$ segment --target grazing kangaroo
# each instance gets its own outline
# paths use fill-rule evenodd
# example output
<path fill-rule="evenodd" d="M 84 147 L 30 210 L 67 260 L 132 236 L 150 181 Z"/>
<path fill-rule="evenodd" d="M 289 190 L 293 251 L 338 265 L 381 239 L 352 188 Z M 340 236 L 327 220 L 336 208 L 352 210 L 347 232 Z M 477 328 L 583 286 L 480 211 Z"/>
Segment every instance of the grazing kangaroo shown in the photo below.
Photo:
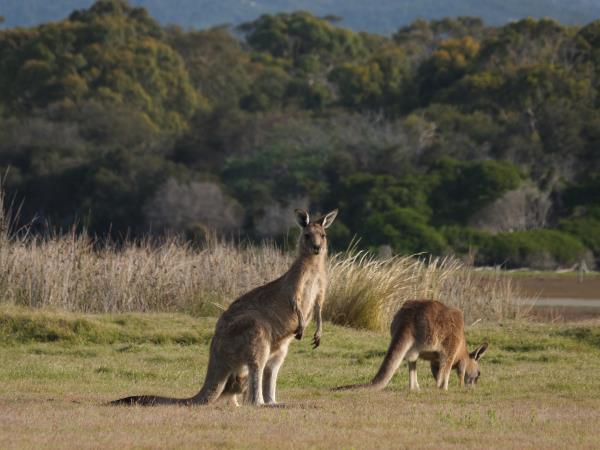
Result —
<path fill-rule="evenodd" d="M 464 333 L 464 321 L 462 312 L 458 309 L 450 308 L 440 302 L 432 300 L 414 300 L 405 302 L 394 318 L 391 325 L 391 342 L 384 359 L 377 373 L 370 383 L 338 387 L 336 390 L 363 388 L 383 389 L 389 382 L 404 359 L 408 360 L 409 374 L 409 390 L 420 390 L 417 378 L 417 358 L 430 361 L 432 373 L 437 383 L 437 387 L 447 390 L 451 369 L 456 369 L 460 386 L 476 384 L 480 374 L 478 362 L 487 350 L 488 344 L 484 343 L 471 353 L 468 352 Z"/>
<path fill-rule="evenodd" d="M 111 404 L 135 404 L 139 405 L 178 404 L 187 405 L 212 403 L 221 397 L 229 397 L 237 404 L 237 396 L 248 389 L 249 402 L 254 405 L 276 404 L 276 385 L 278 372 L 286 356 L 290 343 L 294 336 L 300 340 L 308 320 L 315 314 L 317 327 L 312 343 L 314 349 L 320 345 L 322 329 L 321 311 L 327 283 L 326 265 L 327 249 L 326 229 L 331 225 L 337 214 L 335 210 L 314 221 L 310 221 L 308 213 L 302 210 L 295 210 L 297 221 L 302 230 L 298 245 L 298 255 L 287 272 L 277 279 L 243 295 L 233 302 L 217 321 L 214 335 L 211 341 L 208 365 L 204 384 L 198 393 L 192 397 L 183 399 L 153 396 L 135 396 L 116 400 Z"/>

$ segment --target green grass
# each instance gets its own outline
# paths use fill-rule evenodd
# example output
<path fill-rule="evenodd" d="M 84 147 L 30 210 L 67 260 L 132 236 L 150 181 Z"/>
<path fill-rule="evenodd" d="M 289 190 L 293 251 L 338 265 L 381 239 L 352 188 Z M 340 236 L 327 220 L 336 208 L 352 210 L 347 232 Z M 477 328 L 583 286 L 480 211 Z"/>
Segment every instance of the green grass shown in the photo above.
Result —
<path fill-rule="evenodd" d="M 491 347 L 482 362 L 482 376 L 476 389 L 459 389 L 454 374 L 449 392 L 438 392 L 425 363 L 419 365 L 420 393 L 407 393 L 407 372 L 404 366 L 384 392 L 330 392 L 331 387 L 368 380 L 377 368 L 390 341 L 387 335 L 326 324 L 321 348 L 312 351 L 308 338 L 294 343 L 279 376 L 279 399 L 288 405 L 283 409 L 233 408 L 223 402 L 213 406 L 140 408 L 108 407 L 103 403 L 121 396 L 137 394 L 191 395 L 200 387 L 206 367 L 208 344 L 216 320 L 171 314 L 85 315 L 2 307 L 0 311 L 0 438 L 1 448 L 196 448 L 200 447 L 245 448 L 287 448 L 320 447 L 337 448 L 442 447 L 583 448 L 596 446 L 600 435 L 600 379 L 600 323 L 591 322 L 563 325 L 511 322 L 489 325 L 478 324 L 466 331 L 470 347 L 486 339 Z"/>

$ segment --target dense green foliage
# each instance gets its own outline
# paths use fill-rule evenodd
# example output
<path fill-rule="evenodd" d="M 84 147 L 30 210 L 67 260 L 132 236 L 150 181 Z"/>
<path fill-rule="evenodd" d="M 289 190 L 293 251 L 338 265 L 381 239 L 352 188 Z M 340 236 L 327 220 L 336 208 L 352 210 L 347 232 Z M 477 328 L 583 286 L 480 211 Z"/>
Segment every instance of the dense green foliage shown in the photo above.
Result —
<path fill-rule="evenodd" d="M 450 2 L 443 0 L 381 0 L 375 3 L 362 0 L 333 0 L 308 2 L 300 0 L 256 0 L 252 1 L 226 0 L 179 0 L 175 3 L 162 0 L 131 0 L 132 4 L 146 8 L 163 24 L 175 23 L 185 27 L 204 28 L 225 23 L 236 24 L 254 19 L 258 15 L 310 8 L 315 15 L 322 16 L 334 14 L 340 18 L 342 24 L 357 30 L 363 30 L 384 34 L 393 33 L 398 27 L 419 18 L 433 19 L 447 16 L 466 15 L 479 16 L 489 23 L 500 25 L 522 17 L 550 17 L 569 24 L 584 23 L 600 14 L 600 6 L 592 0 L 529 0 L 525 2 L 518 0 L 454 0 Z M 94 0 L 3 0 L 0 4 L 0 14 L 6 15 L 8 26 L 30 26 L 51 20 L 60 20 L 76 8 L 88 8 Z"/>
<path fill-rule="evenodd" d="M 191 86 L 188 73 L 181 57 L 165 42 L 163 30 L 142 9 L 133 9 L 121 2 L 99 2 L 86 11 L 74 12 L 66 22 L 48 24 L 32 30 L 15 29 L 4 32 L 0 48 L 0 83 L 3 87 L 0 99 L 7 109 L 17 111 L 22 114 L 31 114 L 36 108 L 45 108 L 52 104 L 57 108 L 69 109 L 81 102 L 106 102 L 129 107 L 138 111 L 153 125 L 178 130 L 185 128 L 185 121 L 198 105 L 197 93 Z"/>
<path fill-rule="evenodd" d="M 600 102 L 600 20 L 579 28 L 551 21 L 527 19 L 500 27 L 486 26 L 480 19 L 464 17 L 427 22 L 420 20 L 399 29 L 392 37 L 353 32 L 302 11 L 261 17 L 232 31 L 223 26 L 199 31 L 161 26 L 144 11 L 121 0 L 102 0 L 64 20 L 29 29 L 10 29 L 0 32 L 0 170 L 9 194 L 25 200 L 20 220 L 65 227 L 77 222 L 93 233 L 121 236 L 170 229 L 181 231 L 214 229 L 256 238 L 285 236 L 291 224 L 291 208 L 304 205 L 320 211 L 339 206 L 341 215 L 331 231 L 334 247 L 343 248 L 357 235 L 363 247 L 391 246 L 392 251 L 471 254 L 477 263 L 546 267 L 572 265 L 585 258 L 590 266 L 600 255 Z"/>
<path fill-rule="evenodd" d="M 556 267 L 557 263 L 572 264 L 579 262 L 584 256 L 585 248 L 578 240 L 568 235 L 555 230 L 536 230 L 508 233 L 500 233 L 488 239 L 483 243 L 480 257 L 483 263 L 493 263 L 504 259 L 509 267 L 527 267 L 550 268 Z"/>

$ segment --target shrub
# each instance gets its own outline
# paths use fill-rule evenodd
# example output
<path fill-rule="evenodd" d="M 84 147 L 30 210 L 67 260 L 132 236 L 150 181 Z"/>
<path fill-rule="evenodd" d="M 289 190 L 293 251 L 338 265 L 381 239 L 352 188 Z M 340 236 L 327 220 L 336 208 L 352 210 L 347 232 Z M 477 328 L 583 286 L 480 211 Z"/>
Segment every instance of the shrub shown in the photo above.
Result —
<path fill-rule="evenodd" d="M 493 237 L 489 232 L 483 231 L 468 227 L 454 225 L 452 226 L 445 226 L 440 229 L 441 232 L 454 252 L 461 255 L 465 255 L 478 249 L 483 246 L 485 242 Z"/>
<path fill-rule="evenodd" d="M 501 318 L 516 318 L 520 313 L 518 306 L 513 303 L 516 293 L 510 278 L 502 276 L 499 272 L 489 275 L 484 275 L 472 270 L 455 258 L 432 258 L 425 260 L 412 257 L 395 257 L 384 259 L 379 259 L 368 253 L 360 252 L 359 253 L 337 254 L 330 259 L 330 283 L 324 309 L 324 318 L 337 324 L 375 330 L 387 330 L 393 316 L 405 301 L 417 298 L 439 299 L 446 304 L 462 310 L 468 323 L 478 319 L 493 320 Z"/>
<path fill-rule="evenodd" d="M 522 180 L 522 175 L 516 166 L 504 161 L 470 161 L 464 162 L 443 156 L 436 163 L 431 171 L 432 189 L 430 196 L 430 205 L 435 214 L 433 219 L 436 224 L 455 223 L 466 223 L 473 214 L 502 196 L 506 192 L 517 188 Z"/>
<path fill-rule="evenodd" d="M 581 218 L 565 219 L 560 222 L 560 229 L 574 236 L 583 242 L 594 254 L 596 258 L 600 257 L 600 219 L 587 218 Z"/>
<path fill-rule="evenodd" d="M 199 227 L 224 233 L 233 232 L 241 228 L 243 217 L 243 209 L 236 200 L 226 195 L 218 184 L 210 182 L 199 182 L 195 181 L 188 184 L 180 184 L 174 178 L 170 178 L 158 189 L 154 196 L 145 207 L 145 216 L 149 224 L 161 231 L 168 230 L 179 232 Z"/>
<path fill-rule="evenodd" d="M 538 269 L 555 269 L 562 266 L 570 266 L 584 259 L 591 263 L 589 251 L 579 239 L 561 231 L 546 229 L 537 229 L 528 231 L 508 233 L 500 233 L 484 240 L 479 250 L 477 262 L 490 265 L 505 264 L 508 268 L 527 267 Z"/>
<path fill-rule="evenodd" d="M 443 236 L 427 224 L 426 218 L 411 208 L 395 208 L 386 212 L 374 214 L 367 220 L 365 228 L 365 243 L 372 245 L 389 244 L 397 253 L 416 253 L 425 252 L 438 255 L 443 253 L 447 249 L 447 244 Z"/>

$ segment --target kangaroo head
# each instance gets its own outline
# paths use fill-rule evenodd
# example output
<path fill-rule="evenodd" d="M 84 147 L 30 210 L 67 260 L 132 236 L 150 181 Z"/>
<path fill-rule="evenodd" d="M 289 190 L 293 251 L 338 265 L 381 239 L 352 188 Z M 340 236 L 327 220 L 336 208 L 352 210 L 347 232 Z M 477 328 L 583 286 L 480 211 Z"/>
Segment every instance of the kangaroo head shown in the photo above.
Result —
<path fill-rule="evenodd" d="M 313 221 L 310 220 L 309 215 L 306 211 L 297 208 L 295 211 L 297 223 L 302 230 L 299 239 L 298 245 L 300 254 L 308 254 L 317 255 L 322 252 L 326 251 L 327 247 L 326 229 L 332 224 L 338 212 L 337 209 L 332 211 L 321 217 Z"/>
<path fill-rule="evenodd" d="M 466 362 L 466 366 L 465 377 L 464 381 L 467 386 L 471 385 L 476 384 L 480 376 L 479 363 L 478 363 L 481 358 L 486 352 L 489 344 L 485 342 L 473 351 L 469 353 L 469 357 Z"/>

